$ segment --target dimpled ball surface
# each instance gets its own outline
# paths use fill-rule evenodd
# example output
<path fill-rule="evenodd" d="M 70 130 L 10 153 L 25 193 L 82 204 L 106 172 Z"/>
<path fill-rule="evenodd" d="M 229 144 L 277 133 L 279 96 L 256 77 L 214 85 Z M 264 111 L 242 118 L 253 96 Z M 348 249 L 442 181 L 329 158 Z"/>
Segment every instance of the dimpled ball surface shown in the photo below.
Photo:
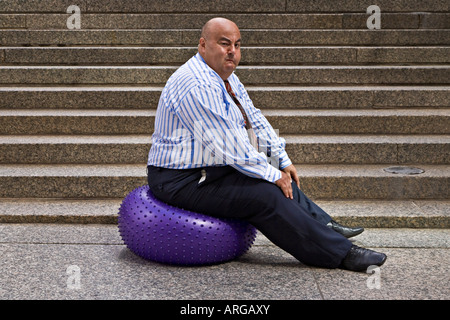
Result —
<path fill-rule="evenodd" d="M 256 228 L 242 220 L 216 218 L 175 207 L 167 204 L 155 198 L 147 185 L 135 189 L 128 194 L 123 201 L 119 210 L 118 226 L 121 237 L 125 244 L 132 252 L 145 259 L 166 264 L 187 265 L 199 265 L 220 263 L 234 259 L 242 255 L 250 249 L 256 237 Z"/>

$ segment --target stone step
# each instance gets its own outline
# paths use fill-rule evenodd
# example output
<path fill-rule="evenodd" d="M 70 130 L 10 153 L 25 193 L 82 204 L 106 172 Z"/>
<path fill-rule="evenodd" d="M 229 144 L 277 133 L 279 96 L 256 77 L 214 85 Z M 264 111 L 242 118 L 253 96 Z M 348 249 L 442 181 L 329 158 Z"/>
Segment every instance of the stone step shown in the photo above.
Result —
<path fill-rule="evenodd" d="M 352 109 L 324 110 L 261 110 L 275 129 L 283 134 L 383 134 L 387 135 L 392 134 L 448 134 L 450 130 L 449 121 L 450 111 L 447 109 L 417 109 L 410 108 L 406 109 L 362 109 L 358 110 Z"/>
<path fill-rule="evenodd" d="M 416 175 L 394 174 L 385 171 L 384 169 L 397 165 L 297 165 L 302 190 L 307 194 L 314 195 L 314 199 L 330 200 L 343 199 L 378 199 L 389 200 L 420 199 L 436 199 L 445 200 L 449 199 L 450 169 L 449 165 L 419 165 L 424 173 Z M 26 165 L 14 164 L 12 165 L 0 165 L 0 198 L 62 198 L 81 199 L 122 198 L 133 189 L 147 183 L 145 165 L 130 164 L 116 165 L 64 165 L 60 164 L 42 165 Z"/>
<path fill-rule="evenodd" d="M 266 87 L 248 86 L 246 88 L 255 106 L 262 109 L 359 109 L 382 108 L 444 108 L 449 107 L 450 95 L 450 86 L 320 86 L 316 87 L 298 86 L 293 87 L 287 86 Z M 93 109 L 156 109 L 162 90 L 162 86 L 104 86 L 100 87 L 92 86 L 74 86 L 70 87 L 0 87 L 0 109 Z"/>
<path fill-rule="evenodd" d="M 254 104 L 261 108 L 273 108 L 271 109 L 284 108 L 288 109 L 317 108 L 325 109 L 334 108 L 343 109 L 364 108 L 362 109 L 379 108 L 440 107 L 448 107 L 450 99 L 450 92 L 448 86 L 342 86 L 328 87 L 324 86 L 316 87 L 278 87 L 246 87 Z"/>
<path fill-rule="evenodd" d="M 435 135 L 431 136 L 400 136 L 394 135 L 390 136 L 370 135 L 366 136 L 348 135 L 285 135 L 286 143 L 286 150 L 293 162 L 300 164 L 394 164 L 403 165 L 412 163 L 429 164 L 450 164 L 450 136 Z M 85 136 L 0 136 L 0 164 L 145 164 L 151 144 L 151 139 L 149 135 L 143 135 Z"/>
<path fill-rule="evenodd" d="M 303 45 L 337 45 L 341 46 L 356 45 L 361 46 L 365 45 L 390 46 L 417 46 L 450 45 L 450 29 L 418 30 L 376 30 L 335 30 L 281 29 L 241 29 L 241 35 L 244 46 L 258 46 L 279 45 L 283 46 L 294 45 L 298 46 Z M 112 46 L 116 45 L 143 46 L 197 46 L 201 31 L 197 29 L 157 29 L 135 30 L 69 30 L 65 30 L 0 30 L 0 46 L 74 46 L 97 45 Z"/>
<path fill-rule="evenodd" d="M 432 66 L 239 66 L 236 73 L 245 85 L 344 85 L 353 84 L 357 85 L 368 84 L 412 85 L 417 84 L 450 84 L 450 65 L 436 65 Z M 0 66 L 0 84 L 7 85 L 82 85 L 158 85 L 163 86 L 168 79 L 179 66 Z"/>
<path fill-rule="evenodd" d="M 395 163 L 401 165 L 405 165 L 413 163 L 420 164 L 450 164 L 450 136 L 389 136 L 369 135 L 365 136 L 351 135 L 334 135 L 316 135 L 312 136 L 300 135 L 285 135 L 286 143 L 286 150 L 293 162 L 300 164 L 384 164 Z"/>
<path fill-rule="evenodd" d="M 244 84 L 249 85 L 314 85 L 345 85 L 352 84 L 356 85 L 371 84 L 389 85 L 438 84 L 442 85 L 450 83 L 450 66 L 443 65 L 425 66 L 386 66 L 377 65 L 373 66 L 265 66 L 243 66 L 237 68 L 236 73 Z"/>
<path fill-rule="evenodd" d="M 128 13 L 188 13 L 192 12 L 209 13 L 213 12 L 220 13 L 238 13 L 249 12 L 266 13 L 295 12 L 312 13 L 341 12 L 366 12 L 368 4 L 361 0 L 350 0 L 343 3 L 337 2 L 310 0 L 303 1 L 295 0 L 242 0 L 238 2 L 227 0 L 161 0 L 143 1 L 139 0 L 119 1 L 96 0 L 94 1 L 83 1 L 78 4 L 82 12 L 93 13 L 105 13 L 109 12 Z M 58 13 L 64 12 L 73 3 L 68 0 L 42 0 L 38 3 L 19 0 L 0 1 L 0 12 L 29 13 L 45 12 Z M 376 3 L 383 12 L 448 12 L 448 3 L 444 1 L 426 1 L 417 0 L 392 2 L 388 0 L 381 0 Z"/>
<path fill-rule="evenodd" d="M 336 220 L 346 225 L 353 226 L 363 226 L 367 228 L 450 228 L 450 202 L 443 200 L 401 200 L 396 201 L 370 200 L 348 200 L 334 201 L 319 200 L 315 202 Z M 30 223 L 46 223 L 59 224 L 63 223 L 74 224 L 116 224 L 118 212 L 123 199 L 84 200 L 68 199 L 26 199 L 3 199 L 0 203 L 0 223 L 19 223 L 24 228 Z M 28 234 L 26 231 L 22 236 Z"/>
<path fill-rule="evenodd" d="M 444 64 L 450 62 L 450 46 L 401 46 L 391 47 L 327 46 L 300 46 L 250 47 L 243 48 L 243 57 L 240 65 L 345 65 L 378 64 Z M 123 65 L 165 65 L 182 64 L 198 52 L 196 47 L 91 47 L 2 47 L 0 51 L 0 64 L 5 65 Z"/>
<path fill-rule="evenodd" d="M 310 110 L 306 109 L 290 110 L 262 109 L 262 112 L 276 130 L 281 134 L 423 134 L 450 134 L 449 120 L 450 114 L 449 109 L 410 109 L 372 109 Z M 59 109 L 0 109 L 0 135 L 66 135 L 71 134 L 80 135 L 153 134 L 156 110 L 81 110 Z"/>
<path fill-rule="evenodd" d="M 200 29 L 206 21 L 219 15 L 236 22 L 240 29 L 361 29 L 367 30 L 367 20 L 369 16 L 363 8 L 360 12 L 308 13 L 231 13 L 155 13 L 86 13 L 85 9 L 81 14 L 81 29 L 112 29 L 116 30 L 121 29 Z M 377 33 L 385 29 L 448 29 L 450 14 L 446 12 L 426 12 L 422 11 L 410 12 L 386 12 L 383 7 L 381 29 L 377 29 Z M 67 19 L 71 16 L 61 9 L 59 13 L 8 13 L 0 14 L 0 28 L 13 29 L 42 29 L 67 30 Z"/>

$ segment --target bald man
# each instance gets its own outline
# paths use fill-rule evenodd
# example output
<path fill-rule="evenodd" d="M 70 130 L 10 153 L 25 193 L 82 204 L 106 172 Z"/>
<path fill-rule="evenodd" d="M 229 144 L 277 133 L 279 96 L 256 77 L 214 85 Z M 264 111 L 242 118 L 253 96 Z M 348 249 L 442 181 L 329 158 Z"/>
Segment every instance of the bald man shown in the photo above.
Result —
<path fill-rule="evenodd" d="M 380 266 L 386 261 L 386 255 L 354 245 L 347 239 L 362 232 L 363 228 L 348 228 L 337 223 L 299 189 L 299 178 L 296 170 L 285 150 L 285 140 L 277 135 L 259 109 L 255 108 L 246 90 L 234 72 L 241 59 L 241 34 L 235 22 L 222 18 L 214 18 L 203 26 L 198 46 L 198 53 L 177 70 L 168 80 L 162 92 L 156 114 L 155 127 L 148 159 L 148 184 L 153 194 L 161 200 L 174 206 L 216 217 L 242 219 L 248 221 L 275 244 L 305 264 L 325 268 L 340 268 L 355 271 L 366 271 L 369 266 Z"/>

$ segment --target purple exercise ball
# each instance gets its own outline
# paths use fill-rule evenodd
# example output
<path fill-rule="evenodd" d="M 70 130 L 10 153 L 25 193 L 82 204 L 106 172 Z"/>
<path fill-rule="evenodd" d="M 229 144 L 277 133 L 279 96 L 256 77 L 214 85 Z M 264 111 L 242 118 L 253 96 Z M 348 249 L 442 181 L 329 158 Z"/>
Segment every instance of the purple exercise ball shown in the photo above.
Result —
<path fill-rule="evenodd" d="M 144 185 L 131 191 L 124 199 L 119 210 L 118 225 L 120 234 L 125 244 L 132 252 L 145 259 L 161 263 L 180 265 L 195 265 L 214 264 L 232 260 L 237 258 L 249 250 L 256 237 L 256 229 L 250 224 L 242 220 L 217 218 L 171 206 L 155 198 L 148 186 Z"/>

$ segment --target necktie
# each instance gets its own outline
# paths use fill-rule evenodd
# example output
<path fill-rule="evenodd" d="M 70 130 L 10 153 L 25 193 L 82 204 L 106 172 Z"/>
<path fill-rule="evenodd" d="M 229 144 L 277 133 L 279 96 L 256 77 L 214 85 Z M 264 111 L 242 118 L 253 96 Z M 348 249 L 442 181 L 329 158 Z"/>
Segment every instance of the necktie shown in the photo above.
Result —
<path fill-rule="evenodd" d="M 244 109 L 232 90 L 231 86 L 228 80 L 224 80 L 224 81 L 227 91 L 232 98 L 236 105 L 237 105 L 243 116 L 245 124 L 245 126 L 247 130 L 250 141 L 250 142 L 255 149 L 258 150 L 258 145 L 257 138 L 255 134 L 251 124 Z"/>
<path fill-rule="evenodd" d="M 234 101 L 240 110 L 243 116 L 245 123 L 246 128 L 247 130 L 252 128 L 251 124 L 249 121 L 246 113 L 239 101 L 232 90 L 230 83 L 229 84 L 228 80 L 224 80 L 227 91 Z"/>

